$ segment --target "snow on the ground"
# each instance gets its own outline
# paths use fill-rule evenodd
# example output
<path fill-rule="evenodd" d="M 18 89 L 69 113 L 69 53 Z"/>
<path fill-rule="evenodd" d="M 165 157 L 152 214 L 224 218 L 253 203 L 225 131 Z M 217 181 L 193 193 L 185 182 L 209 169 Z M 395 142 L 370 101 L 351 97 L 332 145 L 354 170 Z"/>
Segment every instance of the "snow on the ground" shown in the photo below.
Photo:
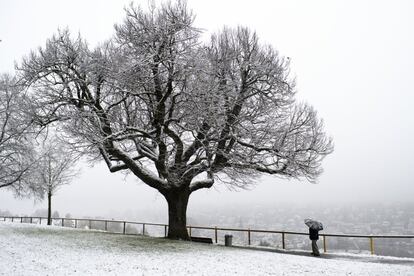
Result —
<path fill-rule="evenodd" d="M 113 234 L 95 231 L 5 222 L 0 222 L 0 275 L 103 275 L 236 275 L 371 275 L 414 275 L 414 266 L 409 264 L 396 264 L 364 262 L 353 259 L 320 258 L 254 250 L 250 250 L 186 242 L 174 241 L 158 238 Z"/>

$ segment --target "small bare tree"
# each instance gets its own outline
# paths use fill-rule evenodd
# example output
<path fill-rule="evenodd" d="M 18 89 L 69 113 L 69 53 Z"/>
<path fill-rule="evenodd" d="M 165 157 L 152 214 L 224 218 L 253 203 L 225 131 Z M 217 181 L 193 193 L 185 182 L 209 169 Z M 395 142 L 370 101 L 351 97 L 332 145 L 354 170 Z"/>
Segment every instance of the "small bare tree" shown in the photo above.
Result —
<path fill-rule="evenodd" d="M 150 8 L 147 12 L 132 6 L 128 9 L 124 23 L 116 26 L 115 38 L 92 51 L 88 49 L 86 42 L 79 37 L 73 41 L 66 30 L 48 40 L 46 47 L 24 59 L 20 68 L 23 78 L 32 89 L 38 109 L 37 119 L 44 124 L 56 121 L 78 147 L 84 147 L 84 154 L 102 157 L 111 172 L 127 170 L 151 187 L 156 189 L 167 199 L 169 212 L 168 238 L 189 239 L 186 227 L 186 211 L 190 194 L 200 189 L 209 188 L 218 180 L 236 188 L 244 188 L 255 177 L 264 173 L 289 178 L 305 178 L 314 181 L 321 172 L 321 160 L 333 150 L 332 141 L 324 134 L 322 121 L 318 119 L 313 108 L 305 104 L 295 104 L 295 83 L 289 75 L 289 61 L 270 46 L 260 44 L 256 34 L 246 28 L 226 29 L 212 36 L 210 44 L 202 44 L 199 39 L 200 31 L 193 26 L 194 17 L 183 2 Z"/>
<path fill-rule="evenodd" d="M 6 188 L 11 190 L 18 196 L 24 195 L 29 189 L 33 188 L 29 176 L 36 160 L 33 144 L 33 136 L 32 121 L 27 112 L 28 104 L 28 100 L 24 94 L 22 87 L 17 85 L 15 79 L 9 75 L 4 74 L 0 76 L 0 188 Z"/>
<path fill-rule="evenodd" d="M 40 156 L 36 168 L 36 174 L 32 174 L 33 178 L 32 180 L 36 185 L 34 196 L 41 199 L 47 196 L 48 208 L 48 214 L 47 212 L 48 219 L 47 224 L 51 226 L 52 212 L 52 198 L 60 188 L 64 185 L 70 184 L 71 180 L 76 176 L 77 170 L 75 169 L 75 165 L 78 158 L 77 154 L 75 154 L 58 139 L 50 137 L 43 141 L 39 151 Z"/>

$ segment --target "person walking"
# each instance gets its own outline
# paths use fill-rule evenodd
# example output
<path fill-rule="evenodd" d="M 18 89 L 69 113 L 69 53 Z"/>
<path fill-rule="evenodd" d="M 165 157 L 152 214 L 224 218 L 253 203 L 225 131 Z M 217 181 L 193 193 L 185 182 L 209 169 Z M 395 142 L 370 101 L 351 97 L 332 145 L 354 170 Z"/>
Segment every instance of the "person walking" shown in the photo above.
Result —
<path fill-rule="evenodd" d="M 319 240 L 319 231 L 313 228 L 309 228 L 309 237 L 311 241 L 312 245 L 312 255 L 316 256 L 320 256 L 319 249 L 317 243 L 318 238 Z"/>
<path fill-rule="evenodd" d="M 319 249 L 317 243 L 318 238 L 319 240 L 319 231 L 324 229 L 322 223 L 319 222 L 311 219 L 306 219 L 304 220 L 305 224 L 309 227 L 309 237 L 312 243 L 312 255 L 316 256 L 320 256 Z"/>

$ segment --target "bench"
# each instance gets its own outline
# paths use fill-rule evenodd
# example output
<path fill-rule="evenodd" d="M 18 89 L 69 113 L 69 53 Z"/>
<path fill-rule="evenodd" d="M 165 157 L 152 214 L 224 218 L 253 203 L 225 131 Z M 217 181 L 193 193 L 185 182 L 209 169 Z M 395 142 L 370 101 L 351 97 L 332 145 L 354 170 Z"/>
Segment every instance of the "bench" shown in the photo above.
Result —
<path fill-rule="evenodd" d="M 190 237 L 191 241 L 195 242 L 199 242 L 204 243 L 212 244 L 213 242 L 211 238 L 201 237 L 194 237 L 192 236 Z"/>

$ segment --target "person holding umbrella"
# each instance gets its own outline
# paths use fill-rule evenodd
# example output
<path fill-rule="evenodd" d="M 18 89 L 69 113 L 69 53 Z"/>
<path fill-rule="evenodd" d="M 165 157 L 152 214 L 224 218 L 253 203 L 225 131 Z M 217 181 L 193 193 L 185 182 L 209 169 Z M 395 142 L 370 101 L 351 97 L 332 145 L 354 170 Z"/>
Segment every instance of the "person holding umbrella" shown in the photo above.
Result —
<path fill-rule="evenodd" d="M 312 242 L 312 255 L 316 256 L 320 256 L 319 249 L 317 243 L 318 238 L 319 240 L 319 233 L 317 233 L 321 230 L 323 230 L 323 226 L 322 223 L 319 222 L 311 219 L 305 219 L 305 223 L 309 228 L 309 237 Z"/>

